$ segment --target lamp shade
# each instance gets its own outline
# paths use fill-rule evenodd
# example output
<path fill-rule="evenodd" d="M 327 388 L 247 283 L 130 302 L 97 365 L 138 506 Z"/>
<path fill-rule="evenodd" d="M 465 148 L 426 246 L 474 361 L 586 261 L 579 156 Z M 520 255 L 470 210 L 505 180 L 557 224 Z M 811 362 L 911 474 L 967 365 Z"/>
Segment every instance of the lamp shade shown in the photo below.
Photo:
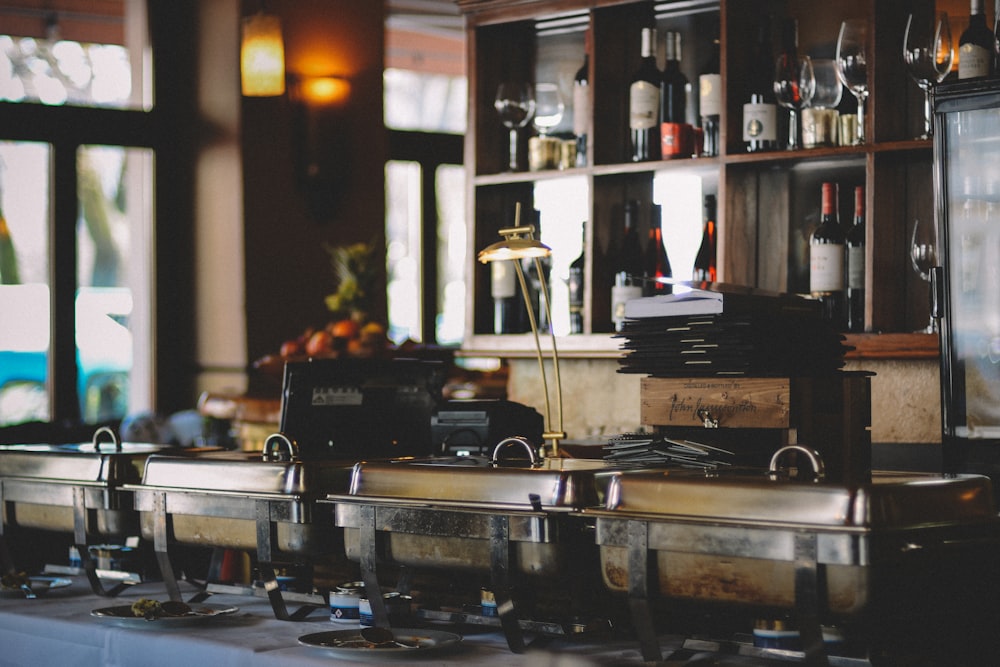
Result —
<path fill-rule="evenodd" d="M 278 17 L 259 13 L 243 18 L 241 52 L 241 75 L 242 93 L 246 96 L 278 96 L 284 94 L 285 82 L 284 51 L 280 20 Z"/>
<path fill-rule="evenodd" d="M 537 240 L 522 238 L 512 238 L 496 242 L 479 252 L 478 258 L 481 263 L 486 263 L 495 261 L 538 258 L 551 256 L 551 248 Z"/>

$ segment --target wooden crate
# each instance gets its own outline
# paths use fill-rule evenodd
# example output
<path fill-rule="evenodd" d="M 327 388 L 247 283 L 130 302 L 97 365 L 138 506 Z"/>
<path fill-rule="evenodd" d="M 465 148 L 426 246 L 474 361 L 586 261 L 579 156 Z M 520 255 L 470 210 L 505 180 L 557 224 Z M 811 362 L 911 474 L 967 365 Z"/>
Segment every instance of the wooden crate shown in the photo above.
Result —
<path fill-rule="evenodd" d="M 704 426 L 711 428 L 742 430 L 775 429 L 783 431 L 782 441 L 786 444 L 798 443 L 813 448 L 823 456 L 828 480 L 846 483 L 861 482 L 871 479 L 871 421 L 870 372 L 841 372 L 814 377 L 642 378 L 640 392 L 640 416 L 642 424 L 657 431 Z M 731 443 L 739 441 L 739 435 L 726 439 Z"/>

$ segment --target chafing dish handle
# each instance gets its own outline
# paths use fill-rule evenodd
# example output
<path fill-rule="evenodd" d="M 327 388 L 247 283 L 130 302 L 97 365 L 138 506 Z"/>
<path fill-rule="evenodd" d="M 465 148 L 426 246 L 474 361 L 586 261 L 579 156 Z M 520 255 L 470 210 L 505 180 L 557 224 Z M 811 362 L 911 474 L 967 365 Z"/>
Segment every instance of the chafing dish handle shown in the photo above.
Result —
<path fill-rule="evenodd" d="M 802 454 L 810 463 L 813 469 L 813 481 L 821 481 L 825 476 L 825 469 L 822 457 L 817 451 L 808 448 L 801 445 L 794 444 L 779 448 L 772 456 L 769 467 L 769 476 L 775 478 L 781 471 L 779 468 L 780 461 L 790 452 L 796 452 Z"/>
<path fill-rule="evenodd" d="M 285 462 L 298 460 L 299 453 L 297 444 L 293 440 L 283 433 L 272 433 L 265 441 L 263 447 L 262 460 L 266 462 Z M 283 446 L 284 451 L 281 450 Z"/>
<path fill-rule="evenodd" d="M 513 445 L 521 445 L 527 452 L 531 468 L 538 467 L 540 463 L 532 445 L 523 436 L 513 436 L 504 439 L 499 442 L 493 450 L 491 464 L 495 467 L 501 464 L 500 453 Z"/>
<path fill-rule="evenodd" d="M 122 444 L 117 434 L 108 426 L 103 426 L 95 430 L 92 438 L 92 442 L 95 452 L 100 451 L 101 440 L 101 436 L 106 435 L 110 437 L 110 442 L 114 447 L 114 451 L 121 452 L 123 449 Z"/>

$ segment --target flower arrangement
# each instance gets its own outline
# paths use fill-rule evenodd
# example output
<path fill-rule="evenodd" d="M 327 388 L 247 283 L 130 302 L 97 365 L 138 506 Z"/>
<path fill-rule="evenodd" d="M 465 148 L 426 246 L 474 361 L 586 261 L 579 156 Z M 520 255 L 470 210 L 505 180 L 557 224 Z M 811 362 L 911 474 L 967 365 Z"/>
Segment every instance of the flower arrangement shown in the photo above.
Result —
<path fill-rule="evenodd" d="M 357 320 L 361 323 L 365 322 L 371 307 L 371 301 L 376 285 L 378 274 L 378 262 L 381 256 L 376 250 L 376 245 L 369 243 L 356 243 L 344 246 L 326 246 L 337 283 L 337 291 L 325 298 L 326 307 L 336 316 L 347 317 Z"/>

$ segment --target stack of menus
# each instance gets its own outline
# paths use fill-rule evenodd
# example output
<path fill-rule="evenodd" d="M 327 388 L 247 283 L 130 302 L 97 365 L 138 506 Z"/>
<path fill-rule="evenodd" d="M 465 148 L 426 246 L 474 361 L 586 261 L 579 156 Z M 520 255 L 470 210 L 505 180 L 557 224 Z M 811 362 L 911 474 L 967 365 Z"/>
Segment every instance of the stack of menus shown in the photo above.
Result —
<path fill-rule="evenodd" d="M 825 374 L 842 368 L 847 347 L 843 344 L 844 338 L 821 314 L 818 302 L 803 297 L 717 283 L 700 283 L 698 288 L 685 284 L 675 285 L 673 293 L 631 300 L 625 306 L 626 320 L 622 331 L 615 336 L 622 339 L 619 372 L 643 374 L 654 377 L 749 376 L 801 376 Z"/>

